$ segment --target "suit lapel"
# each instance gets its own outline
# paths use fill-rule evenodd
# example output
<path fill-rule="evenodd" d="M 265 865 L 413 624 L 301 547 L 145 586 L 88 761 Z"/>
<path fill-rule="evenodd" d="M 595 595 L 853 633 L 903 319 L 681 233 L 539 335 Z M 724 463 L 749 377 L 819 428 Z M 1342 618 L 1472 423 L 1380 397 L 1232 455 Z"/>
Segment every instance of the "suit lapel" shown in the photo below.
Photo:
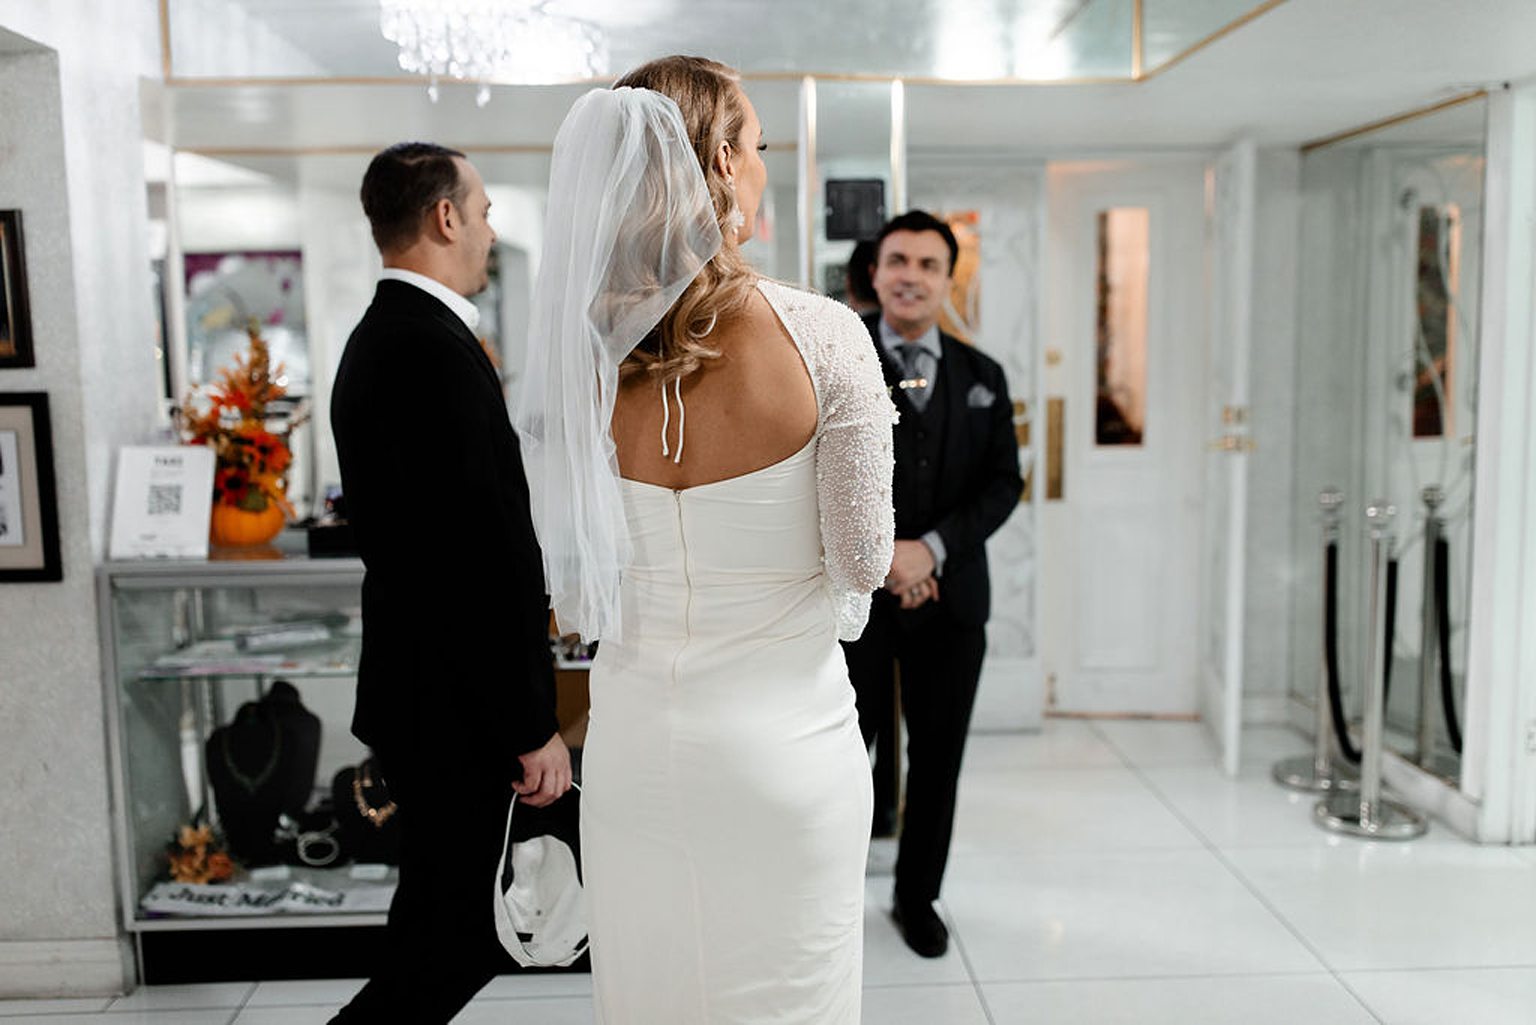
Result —
<path fill-rule="evenodd" d="M 973 381 L 961 342 L 941 332 L 940 336 L 942 355 L 940 363 L 940 376 L 946 395 L 947 416 L 944 455 L 941 465 L 939 487 L 940 493 L 951 493 L 964 477 L 962 470 L 968 463 L 968 434 L 969 390 Z"/>

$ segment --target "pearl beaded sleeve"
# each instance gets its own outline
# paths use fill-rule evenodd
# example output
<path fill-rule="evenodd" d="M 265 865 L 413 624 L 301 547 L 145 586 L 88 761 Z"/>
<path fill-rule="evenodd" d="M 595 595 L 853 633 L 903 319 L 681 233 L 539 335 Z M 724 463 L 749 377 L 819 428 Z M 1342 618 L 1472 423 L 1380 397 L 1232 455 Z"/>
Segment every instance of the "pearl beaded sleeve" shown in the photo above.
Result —
<path fill-rule="evenodd" d="M 824 567 L 836 614 L 839 639 L 856 640 L 867 625 L 871 593 L 883 585 L 891 565 L 894 548 L 894 518 L 892 494 L 894 459 L 892 427 L 897 418 L 868 329 L 854 312 L 836 301 L 765 280 L 759 286 L 789 332 L 810 372 L 819 410 L 815 447 Z"/>

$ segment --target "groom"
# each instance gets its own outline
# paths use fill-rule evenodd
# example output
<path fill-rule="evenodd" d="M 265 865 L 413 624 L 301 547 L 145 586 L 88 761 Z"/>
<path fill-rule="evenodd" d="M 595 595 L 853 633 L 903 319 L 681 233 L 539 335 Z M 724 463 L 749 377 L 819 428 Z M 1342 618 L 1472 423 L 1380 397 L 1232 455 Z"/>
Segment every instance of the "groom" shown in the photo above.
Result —
<path fill-rule="evenodd" d="M 487 287 L 489 254 L 496 237 L 487 220 L 490 203 L 479 175 L 462 153 L 427 143 L 403 143 L 376 154 L 365 175 L 360 196 L 385 266 L 373 301 L 347 343 L 334 380 L 331 417 L 349 516 L 366 569 L 362 595 L 364 631 L 353 732 L 372 749 L 397 808 L 402 840 L 399 882 L 389 914 L 386 948 L 372 978 L 332 1023 L 447 1023 L 507 962 L 493 923 L 492 881 L 513 791 L 534 806 L 549 804 L 571 785 L 570 757 L 557 731 L 542 558 L 530 517 L 527 483 L 497 374 L 474 334 L 479 313 L 467 297 Z"/>
<path fill-rule="evenodd" d="M 897 678 L 908 738 L 906 804 L 896 863 L 893 917 L 908 946 L 923 957 L 939 957 L 948 949 L 948 931 L 934 908 L 947 864 L 962 757 L 986 645 L 985 624 L 990 614 L 990 583 L 985 543 L 1017 506 L 1022 487 L 1010 400 L 1001 365 L 938 327 L 958 257 L 958 243 L 947 223 L 916 209 L 887 222 L 877 238 L 872 280 L 882 308 L 865 319 L 901 418 L 894 430 L 896 467 L 893 485 L 897 542 L 886 589 L 876 593 L 868 626 L 859 641 L 844 646 L 866 743 L 892 726 L 892 700 Z"/>

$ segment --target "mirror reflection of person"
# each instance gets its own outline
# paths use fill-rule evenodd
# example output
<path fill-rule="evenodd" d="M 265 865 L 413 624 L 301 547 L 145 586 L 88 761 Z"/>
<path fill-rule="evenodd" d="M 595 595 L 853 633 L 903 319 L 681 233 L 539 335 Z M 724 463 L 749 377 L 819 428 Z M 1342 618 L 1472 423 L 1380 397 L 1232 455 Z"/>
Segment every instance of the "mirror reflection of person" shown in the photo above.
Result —
<path fill-rule="evenodd" d="M 894 551 L 890 486 L 893 409 L 861 321 L 841 303 L 761 279 L 742 257 L 766 183 L 762 127 L 735 71 L 702 58 L 668 57 L 649 63 L 576 101 L 555 142 L 546 232 L 517 424 L 524 437 L 557 620 L 600 645 L 591 670 L 591 719 L 583 755 L 582 856 L 590 919 L 593 984 L 598 1025 L 713 1025 L 768 1022 L 859 1025 L 863 907 L 871 780 L 839 636 L 857 636 Z"/>
<path fill-rule="evenodd" d="M 374 299 L 348 341 L 333 382 L 331 416 L 348 515 L 366 571 L 363 587 L 363 638 L 352 732 L 371 748 L 397 809 L 402 854 L 382 958 L 373 977 L 333 1021 L 339 1023 L 446 1023 L 510 962 L 497 937 L 491 885 L 514 792 L 532 805 L 550 804 L 571 785 L 570 757 L 557 731 L 544 578 L 517 438 L 512 429 L 498 378 L 473 332 L 479 313 L 467 297 L 487 287 L 487 258 L 496 237 L 487 220 L 490 203 L 478 172 L 461 153 L 428 143 L 403 143 L 376 154 L 365 175 L 360 195 L 385 266 Z"/>
<path fill-rule="evenodd" d="M 949 226 L 926 212 L 912 210 L 889 221 L 878 236 L 873 282 L 882 310 L 864 318 L 901 416 L 895 431 L 894 497 L 897 540 L 885 590 L 876 594 L 868 628 L 856 642 L 844 645 L 867 743 L 891 722 L 897 664 L 908 740 L 906 798 L 895 872 L 893 918 L 910 948 L 924 957 L 940 957 L 948 948 L 948 930 L 934 909 L 947 863 L 961 761 L 986 644 L 984 627 L 990 613 L 990 585 L 985 543 L 1015 509 L 1023 486 L 1006 380 L 1000 364 L 939 329 L 938 322 L 951 282 L 959 246 Z"/>
<path fill-rule="evenodd" d="M 880 311 L 879 298 L 874 289 L 871 272 L 876 256 L 875 242 L 871 238 L 857 241 L 845 269 L 845 303 L 862 317 Z"/>

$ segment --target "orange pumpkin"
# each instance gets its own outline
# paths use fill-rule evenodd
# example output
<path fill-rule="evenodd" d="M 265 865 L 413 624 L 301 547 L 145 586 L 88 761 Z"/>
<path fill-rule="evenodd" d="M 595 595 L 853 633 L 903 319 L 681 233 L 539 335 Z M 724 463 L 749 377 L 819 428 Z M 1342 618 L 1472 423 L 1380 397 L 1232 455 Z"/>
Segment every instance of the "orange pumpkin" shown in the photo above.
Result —
<path fill-rule="evenodd" d="M 284 528 L 286 520 L 283 510 L 274 502 L 269 502 L 265 510 L 254 512 L 222 504 L 214 504 L 210 530 L 210 539 L 214 545 L 228 547 L 240 547 L 267 544 Z"/>

